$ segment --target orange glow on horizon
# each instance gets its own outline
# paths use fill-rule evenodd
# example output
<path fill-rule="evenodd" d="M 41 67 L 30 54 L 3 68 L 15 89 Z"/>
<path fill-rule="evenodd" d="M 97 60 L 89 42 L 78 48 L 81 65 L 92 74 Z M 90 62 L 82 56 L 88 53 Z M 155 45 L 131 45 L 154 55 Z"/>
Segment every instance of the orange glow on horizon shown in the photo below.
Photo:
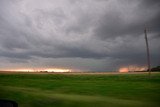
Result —
<path fill-rule="evenodd" d="M 71 72 L 71 69 L 67 69 L 55 68 L 48 68 L 44 69 L 40 68 L 35 68 L 37 69 L 9 69 L 4 71 L 11 71 L 15 72 L 13 71 L 17 72 L 15 71 L 20 72 L 38 72 L 42 71 L 53 72 Z"/>
<path fill-rule="evenodd" d="M 50 69 L 46 69 L 43 71 L 54 72 L 71 72 L 71 70 L 69 69 L 64 69 L 54 68 L 52 69 L 51 67 Z"/>
<path fill-rule="evenodd" d="M 119 72 L 128 72 L 129 71 L 128 68 L 127 68 L 123 67 L 125 68 L 121 68 L 120 67 Z"/>
<path fill-rule="evenodd" d="M 147 67 L 145 66 L 139 66 L 131 65 L 127 67 L 123 67 L 119 68 L 119 72 L 130 72 L 139 71 L 143 71 L 147 70 Z"/>
<path fill-rule="evenodd" d="M 32 72 L 35 70 L 31 69 L 10 69 L 6 71 L 13 71 L 17 72 L 15 71 L 22 72 L 29 72 L 27 71 Z"/>

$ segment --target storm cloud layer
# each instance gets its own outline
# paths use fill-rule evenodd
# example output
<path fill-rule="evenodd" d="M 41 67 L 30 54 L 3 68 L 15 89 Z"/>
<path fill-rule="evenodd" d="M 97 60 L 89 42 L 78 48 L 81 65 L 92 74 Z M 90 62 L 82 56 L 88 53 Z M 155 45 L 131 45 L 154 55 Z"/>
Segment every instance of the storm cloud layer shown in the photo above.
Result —
<path fill-rule="evenodd" d="M 86 70 L 95 71 L 117 70 L 119 67 L 133 65 L 142 66 L 146 66 L 146 52 L 144 36 L 144 27 L 148 26 L 148 36 L 151 54 L 151 58 L 152 66 L 160 65 L 160 20 L 160 0 L 0 0 L 0 66 L 1 70 L 21 67 L 21 68 L 48 67 L 61 67 L 65 68 Z"/>

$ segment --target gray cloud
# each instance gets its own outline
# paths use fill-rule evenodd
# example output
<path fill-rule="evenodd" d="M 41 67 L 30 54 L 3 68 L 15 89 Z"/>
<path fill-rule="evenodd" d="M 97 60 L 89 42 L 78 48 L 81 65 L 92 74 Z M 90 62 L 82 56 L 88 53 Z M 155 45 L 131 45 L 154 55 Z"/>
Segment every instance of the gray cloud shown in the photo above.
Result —
<path fill-rule="evenodd" d="M 36 67 L 46 65 L 50 66 L 53 64 L 57 66 L 75 68 L 86 70 L 115 70 L 122 66 L 129 65 L 145 65 L 146 52 L 145 47 L 144 34 L 144 26 L 147 25 L 149 29 L 148 33 L 151 50 L 152 60 L 152 64 L 156 65 L 160 64 L 159 60 L 160 56 L 159 55 L 160 45 L 159 41 L 160 33 L 160 21 L 159 23 L 160 15 L 160 4 L 159 0 L 136 0 L 132 1 L 128 0 L 124 0 L 120 1 L 116 0 L 64 0 L 60 1 L 56 0 L 41 0 L 41 2 L 38 0 L 25 0 L 21 1 L 17 0 L 12 1 L 10 0 L 0 0 L 0 57 L 7 64 L 14 68 L 15 66 L 24 67 L 37 63 Z M 3 64 L 0 64 L 1 68 L 5 68 Z M 15 61 L 18 65 L 14 65 Z"/>
<path fill-rule="evenodd" d="M 112 10 L 107 13 L 100 19 L 99 24 L 95 30 L 95 36 L 99 37 L 103 39 L 112 38 L 114 38 L 118 36 L 127 36 L 125 35 L 134 36 L 139 36 L 143 34 L 143 30 L 145 25 L 152 29 L 152 33 L 158 33 L 160 24 L 159 22 L 160 14 L 159 16 L 160 11 L 159 6 L 159 2 L 157 1 L 154 2 L 150 0 L 146 1 L 145 0 L 138 3 L 137 2 L 137 1 L 132 2 L 134 1 L 123 0 L 124 4 L 117 4 L 114 10 Z M 138 4 L 135 6 L 136 2 Z M 149 5 L 149 8 L 146 6 Z M 118 6 L 121 5 L 123 5 L 122 6 Z M 123 8 L 121 7 L 123 6 Z M 145 2 L 147 3 L 144 3 Z"/>

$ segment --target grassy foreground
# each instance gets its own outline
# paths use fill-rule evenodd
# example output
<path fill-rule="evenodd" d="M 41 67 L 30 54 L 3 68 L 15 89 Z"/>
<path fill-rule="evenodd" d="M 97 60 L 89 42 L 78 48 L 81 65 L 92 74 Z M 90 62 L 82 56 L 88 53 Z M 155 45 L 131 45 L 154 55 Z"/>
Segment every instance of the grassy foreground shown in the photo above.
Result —
<path fill-rule="evenodd" d="M 9 99 L 18 102 L 19 107 L 159 107 L 160 103 L 160 73 L 151 74 L 151 78 L 148 78 L 148 74 L 102 74 L 92 75 L 86 74 L 88 75 L 72 74 L 0 74 L 0 99 Z"/>

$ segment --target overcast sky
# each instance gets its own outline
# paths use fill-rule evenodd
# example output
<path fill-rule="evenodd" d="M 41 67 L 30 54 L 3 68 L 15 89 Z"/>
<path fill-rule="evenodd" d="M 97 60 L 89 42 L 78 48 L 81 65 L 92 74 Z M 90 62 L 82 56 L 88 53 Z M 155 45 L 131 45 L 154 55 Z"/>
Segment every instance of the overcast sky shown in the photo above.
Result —
<path fill-rule="evenodd" d="M 120 67 L 129 66 L 129 65 L 144 66 L 146 65 L 146 51 L 144 35 L 144 28 L 145 24 L 149 29 L 148 36 L 151 54 L 151 60 L 152 66 L 160 65 L 160 0 L 0 0 L 0 70 L 16 68 L 41 68 L 54 67 L 85 70 L 96 71 L 116 70 Z"/>

